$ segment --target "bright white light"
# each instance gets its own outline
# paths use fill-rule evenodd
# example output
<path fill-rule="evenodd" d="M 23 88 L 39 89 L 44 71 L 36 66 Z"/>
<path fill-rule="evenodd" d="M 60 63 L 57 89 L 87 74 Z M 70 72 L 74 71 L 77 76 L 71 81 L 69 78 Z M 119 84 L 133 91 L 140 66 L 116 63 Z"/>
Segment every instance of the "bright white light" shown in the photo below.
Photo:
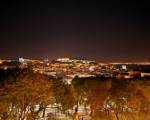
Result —
<path fill-rule="evenodd" d="M 19 58 L 19 62 L 23 63 L 25 61 L 24 58 Z"/>

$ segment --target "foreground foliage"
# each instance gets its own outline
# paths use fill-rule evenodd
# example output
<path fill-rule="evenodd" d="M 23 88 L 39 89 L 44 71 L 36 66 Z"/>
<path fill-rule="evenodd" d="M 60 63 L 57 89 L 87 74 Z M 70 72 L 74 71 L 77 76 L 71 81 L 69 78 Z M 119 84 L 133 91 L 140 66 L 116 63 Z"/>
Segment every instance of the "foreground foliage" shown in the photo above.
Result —
<path fill-rule="evenodd" d="M 76 107 L 80 108 L 80 106 L 84 106 L 84 109 L 79 113 L 79 117 L 84 120 L 84 116 L 88 116 L 88 119 L 97 120 L 150 120 L 150 80 L 146 79 L 140 80 L 133 80 L 102 78 L 79 78 L 77 77 L 73 80 L 71 85 L 66 84 L 60 79 L 53 79 L 47 76 L 40 74 L 34 73 L 28 69 L 20 70 L 11 71 L 7 71 L 7 73 L 0 72 L 1 76 L 0 81 L 1 79 L 0 86 L 0 120 L 35 120 L 43 118 L 48 119 L 58 119 L 58 113 L 65 116 L 65 118 L 72 119 L 73 109 Z M 52 108 L 54 111 L 52 112 Z"/>

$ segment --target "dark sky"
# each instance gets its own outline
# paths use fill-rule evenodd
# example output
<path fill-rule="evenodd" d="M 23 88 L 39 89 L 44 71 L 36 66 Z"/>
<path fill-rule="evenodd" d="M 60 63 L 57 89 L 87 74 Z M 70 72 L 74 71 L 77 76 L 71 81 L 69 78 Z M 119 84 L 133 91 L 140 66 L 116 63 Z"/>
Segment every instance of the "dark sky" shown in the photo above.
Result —
<path fill-rule="evenodd" d="M 0 58 L 16 58 L 20 57 L 41 59 L 45 58 L 54 59 L 58 57 L 73 57 L 91 59 L 95 59 L 101 61 L 114 61 L 118 62 L 127 61 L 150 61 L 150 16 L 149 12 L 150 8 L 148 3 L 142 0 L 137 2 L 136 0 L 125 1 L 123 2 L 119 0 L 105 0 L 98 2 L 83 0 L 78 1 L 68 0 L 62 1 L 53 0 L 49 0 L 49 2 L 42 0 L 4 0 L 0 2 Z"/>

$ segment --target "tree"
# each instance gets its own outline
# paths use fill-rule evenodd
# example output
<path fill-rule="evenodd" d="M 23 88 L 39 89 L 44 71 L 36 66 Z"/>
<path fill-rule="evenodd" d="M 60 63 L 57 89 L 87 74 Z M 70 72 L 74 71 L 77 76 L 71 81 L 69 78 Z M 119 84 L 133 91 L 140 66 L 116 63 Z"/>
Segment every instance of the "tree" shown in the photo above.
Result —
<path fill-rule="evenodd" d="M 31 71 L 22 71 L 16 78 L 15 82 L 12 82 L 6 83 L 4 87 L 7 95 L 7 101 L 9 101 L 9 108 L 7 111 L 7 115 L 14 120 L 24 120 L 28 118 L 28 115 L 34 114 L 34 117 L 37 117 L 41 111 L 43 111 L 46 107 L 46 105 L 50 104 L 52 99 L 52 94 L 51 89 L 52 81 L 47 78 L 49 77 L 40 74 L 36 74 Z M 35 109 L 35 107 L 37 104 L 39 106 L 38 109 L 39 110 Z M 44 118 L 44 115 L 43 116 Z"/>
<path fill-rule="evenodd" d="M 55 99 L 55 100 L 58 105 L 60 104 L 60 106 L 58 106 L 58 109 L 63 112 L 66 113 L 64 112 L 68 112 L 68 110 L 73 108 L 76 103 L 75 95 L 71 85 L 66 84 L 61 81 L 63 80 L 58 79 L 56 80 L 54 80 L 52 88 L 53 88 L 53 92 Z"/>
<path fill-rule="evenodd" d="M 105 79 L 107 80 L 105 80 L 101 78 L 77 78 L 72 81 L 73 85 L 78 97 L 77 97 L 80 104 L 86 104 L 90 106 L 91 110 L 91 115 L 94 119 L 95 118 L 102 115 L 104 106 L 104 103 L 106 99 L 109 94 L 109 90 L 111 86 L 111 80 Z M 84 101 L 85 99 L 86 97 L 86 101 Z"/>

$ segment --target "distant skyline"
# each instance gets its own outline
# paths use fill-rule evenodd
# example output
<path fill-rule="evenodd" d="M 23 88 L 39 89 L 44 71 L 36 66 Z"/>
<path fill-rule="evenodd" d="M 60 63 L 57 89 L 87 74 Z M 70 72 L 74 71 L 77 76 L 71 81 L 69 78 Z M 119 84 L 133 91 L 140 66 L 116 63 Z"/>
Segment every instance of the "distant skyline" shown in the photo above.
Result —
<path fill-rule="evenodd" d="M 149 15 L 150 8 L 148 2 L 144 1 L 138 1 L 134 0 L 128 1 L 123 2 L 119 0 L 109 1 L 109 0 L 98 2 L 77 1 L 73 1 L 67 0 L 59 2 L 58 1 L 54 2 L 48 2 L 41 0 L 26 0 L 14 1 L 8 0 L 0 2 L 0 11 L 1 15 L 0 24 L 0 58 L 6 59 L 4 58 L 16 59 L 20 57 L 38 59 L 48 59 L 52 60 L 61 57 L 65 57 L 82 58 L 95 60 L 107 62 L 131 62 L 150 61 L 150 55 L 149 57 L 150 47 L 150 13 Z"/>

